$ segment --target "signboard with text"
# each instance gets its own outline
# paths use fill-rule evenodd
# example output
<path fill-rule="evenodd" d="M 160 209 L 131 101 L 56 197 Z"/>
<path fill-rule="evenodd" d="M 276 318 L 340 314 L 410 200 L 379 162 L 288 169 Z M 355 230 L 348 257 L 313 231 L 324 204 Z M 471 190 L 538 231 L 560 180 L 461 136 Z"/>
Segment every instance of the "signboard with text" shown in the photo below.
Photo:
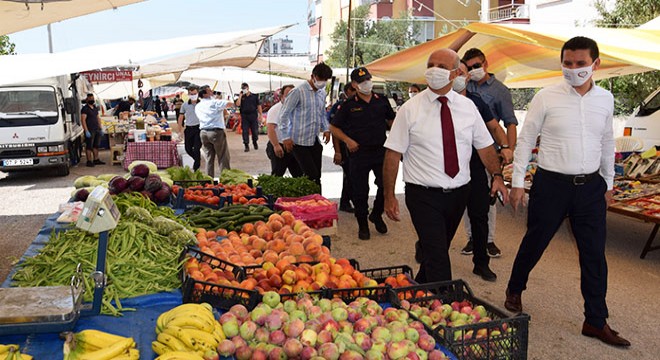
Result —
<path fill-rule="evenodd" d="M 91 71 L 81 72 L 80 74 L 84 76 L 92 83 L 116 82 L 127 81 L 132 81 L 132 71 L 128 70 L 111 70 L 109 71 Z"/>

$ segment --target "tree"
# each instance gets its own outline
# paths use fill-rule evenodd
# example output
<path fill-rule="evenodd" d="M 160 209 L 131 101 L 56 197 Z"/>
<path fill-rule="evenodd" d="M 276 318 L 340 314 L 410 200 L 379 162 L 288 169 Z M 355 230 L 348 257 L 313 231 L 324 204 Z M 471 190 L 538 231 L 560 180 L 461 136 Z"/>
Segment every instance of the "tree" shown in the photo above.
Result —
<path fill-rule="evenodd" d="M 615 115 L 628 115 L 652 92 L 660 86 L 660 70 L 645 73 L 621 76 L 600 81 L 599 85 L 611 90 L 615 98 Z M 660 2 L 656 0 L 617 0 L 612 10 L 607 9 L 605 0 L 597 0 L 594 5 L 601 19 L 596 20 L 596 24 L 603 27 L 634 28 L 655 18 L 660 15 Z"/>
<path fill-rule="evenodd" d="M 8 36 L 7 35 L 3 35 L 1 36 L 0 37 L 0 55 L 14 55 L 15 53 L 15 44 L 11 42 Z"/>

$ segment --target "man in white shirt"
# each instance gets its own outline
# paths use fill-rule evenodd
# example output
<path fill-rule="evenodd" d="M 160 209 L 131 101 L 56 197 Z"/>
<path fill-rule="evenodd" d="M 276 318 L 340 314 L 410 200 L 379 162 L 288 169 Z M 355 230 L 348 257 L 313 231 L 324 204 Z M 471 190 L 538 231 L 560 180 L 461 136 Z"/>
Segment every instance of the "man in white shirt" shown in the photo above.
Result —
<path fill-rule="evenodd" d="M 206 165 L 206 171 L 209 176 L 214 177 L 214 164 L 215 158 L 217 155 L 220 174 L 223 169 L 230 169 L 230 158 L 225 131 L 224 109 L 234 104 L 226 100 L 219 100 L 214 98 L 212 89 L 206 85 L 200 88 L 199 93 L 201 100 L 196 106 L 194 111 L 199 121 L 200 127 L 200 136 L 202 144 L 202 149 Z"/>
<path fill-rule="evenodd" d="M 280 90 L 280 101 L 271 107 L 267 113 L 267 134 L 269 141 L 266 149 L 266 153 L 271 162 L 271 175 L 279 176 L 283 176 L 288 169 L 292 177 L 298 177 L 302 176 L 302 172 L 296 160 L 291 152 L 285 152 L 283 146 L 280 142 L 282 135 L 279 130 L 278 126 L 280 119 L 280 114 L 281 108 L 288 94 L 294 87 L 293 85 L 284 85 Z"/>
<path fill-rule="evenodd" d="M 474 146 L 487 169 L 494 177 L 491 189 L 492 195 L 499 191 L 505 198 L 508 193 L 503 181 L 496 152 L 493 146 L 493 141 L 475 105 L 470 99 L 452 91 L 452 81 L 456 77 L 459 64 L 458 54 L 449 49 L 440 49 L 429 55 L 425 76 L 429 87 L 403 104 L 397 114 L 388 138 L 384 145 L 387 149 L 383 168 L 385 209 L 387 216 L 394 221 L 400 221 L 399 205 L 394 193 L 394 187 L 400 161 L 403 155 L 403 180 L 406 184 L 405 193 L 406 204 L 419 239 L 419 250 L 417 254 L 421 264 L 415 280 L 422 283 L 452 279 L 449 252 L 450 242 L 454 236 L 466 206 L 469 191 L 470 171 L 469 163 Z"/>
<path fill-rule="evenodd" d="M 607 269 L 605 254 L 606 226 L 606 211 L 612 195 L 614 168 L 613 110 L 614 104 L 612 93 L 593 84 L 592 72 L 600 66 L 598 47 L 595 41 L 584 37 L 574 37 L 563 45 L 561 53 L 562 69 L 565 81 L 559 84 L 542 89 L 531 101 L 524 125 L 520 133 L 514 156 L 514 167 L 510 200 L 515 210 L 523 203 L 524 193 L 523 185 L 527 160 L 539 134 L 538 168 L 530 191 L 527 226 L 527 231 L 521 242 L 512 270 L 506 293 L 505 307 L 514 312 L 522 311 L 521 292 L 525 290 L 529 275 L 567 215 L 578 247 L 581 272 L 581 289 L 584 300 L 585 316 L 582 331 L 583 335 L 597 338 L 610 345 L 627 347 L 631 344 L 607 325 L 608 310 L 606 305 Z"/>

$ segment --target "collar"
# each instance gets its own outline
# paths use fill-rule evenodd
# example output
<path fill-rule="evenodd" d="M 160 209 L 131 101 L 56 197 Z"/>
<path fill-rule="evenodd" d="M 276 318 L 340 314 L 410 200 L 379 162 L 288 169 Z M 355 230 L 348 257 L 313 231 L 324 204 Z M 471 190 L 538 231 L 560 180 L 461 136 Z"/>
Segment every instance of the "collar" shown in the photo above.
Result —
<path fill-rule="evenodd" d="M 560 85 L 561 89 L 567 94 L 574 94 L 576 95 L 581 96 L 575 89 L 575 88 L 562 79 Z M 595 82 L 592 77 L 591 81 L 592 85 L 589 91 L 588 91 L 583 95 L 586 96 L 594 92 L 598 87 L 595 83 Z"/>
<path fill-rule="evenodd" d="M 494 73 L 488 73 L 489 77 L 484 83 L 490 85 L 496 80 L 495 75 Z"/>
<path fill-rule="evenodd" d="M 450 89 L 445 95 L 439 95 L 433 92 L 432 92 L 428 87 L 424 90 L 418 95 L 415 97 L 422 96 L 429 102 L 432 103 L 437 102 L 438 97 L 444 96 L 448 98 L 448 102 L 451 103 L 456 99 L 455 96 L 463 96 L 459 94 Z"/>

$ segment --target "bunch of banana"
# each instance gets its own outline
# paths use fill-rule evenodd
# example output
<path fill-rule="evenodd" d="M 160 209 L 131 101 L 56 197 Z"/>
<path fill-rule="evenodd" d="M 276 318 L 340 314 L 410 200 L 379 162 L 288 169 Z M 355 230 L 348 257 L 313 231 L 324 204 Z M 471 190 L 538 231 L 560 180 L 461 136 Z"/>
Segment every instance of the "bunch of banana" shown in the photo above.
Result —
<path fill-rule="evenodd" d="M 139 360 L 139 352 L 133 339 L 96 330 L 88 329 L 75 333 L 70 332 L 63 334 L 67 337 L 64 346 L 64 360 Z"/>
<path fill-rule="evenodd" d="M 32 356 L 25 354 L 20 354 L 20 350 L 18 345 L 12 344 L 6 345 L 0 344 L 0 359 L 5 360 L 32 360 L 33 358 Z"/>
<path fill-rule="evenodd" d="M 181 305 L 162 314 L 158 317 L 156 326 L 157 340 L 152 342 L 152 350 L 159 355 L 158 360 L 177 359 L 201 359 L 216 351 L 218 344 L 226 338 L 219 323 L 214 317 L 211 306 L 207 303 L 199 304 L 190 303 Z"/>

